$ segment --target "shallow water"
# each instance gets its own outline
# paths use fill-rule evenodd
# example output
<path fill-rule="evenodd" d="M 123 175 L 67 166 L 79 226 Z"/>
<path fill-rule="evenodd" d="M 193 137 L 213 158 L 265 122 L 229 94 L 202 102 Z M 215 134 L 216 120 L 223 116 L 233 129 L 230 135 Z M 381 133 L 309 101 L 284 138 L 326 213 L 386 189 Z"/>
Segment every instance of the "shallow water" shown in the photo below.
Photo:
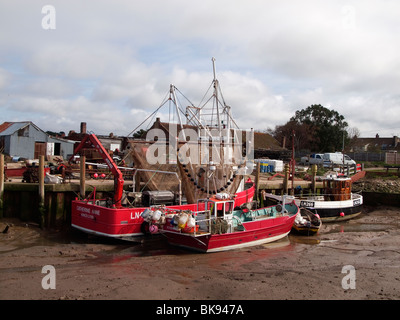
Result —
<path fill-rule="evenodd" d="M 59 232 L 43 232 L 37 226 L 29 225 L 23 223 L 15 224 L 10 229 L 7 234 L 0 234 L 0 253 L 23 249 L 38 246 L 50 247 L 60 245 L 101 245 L 106 249 L 95 254 L 98 258 L 102 257 L 106 260 L 113 256 L 118 259 L 127 259 L 131 257 L 162 256 L 163 255 L 182 255 L 193 254 L 194 252 L 169 245 L 164 237 L 160 235 L 156 235 L 145 237 L 126 240 L 92 236 L 72 228 Z M 325 223 L 318 234 L 313 236 L 291 235 L 279 241 L 251 248 L 278 250 L 285 248 L 285 250 L 294 250 L 296 244 L 317 245 L 321 243 L 321 236 L 334 233 L 359 232 L 381 232 L 393 228 L 398 228 L 398 225 L 383 223 L 374 223 L 366 222 L 362 219 L 363 215 L 351 220 L 338 223 Z M 368 216 L 374 216 L 374 211 L 368 213 Z M 378 218 L 380 212 L 376 210 Z M 5 227 L 5 221 L 1 221 Z"/>
<path fill-rule="evenodd" d="M 385 224 L 379 224 L 365 223 L 362 223 L 358 224 L 354 224 L 340 225 L 336 228 L 326 233 L 343 232 L 376 232 L 385 231 L 389 228 L 394 227 L 393 226 Z"/>

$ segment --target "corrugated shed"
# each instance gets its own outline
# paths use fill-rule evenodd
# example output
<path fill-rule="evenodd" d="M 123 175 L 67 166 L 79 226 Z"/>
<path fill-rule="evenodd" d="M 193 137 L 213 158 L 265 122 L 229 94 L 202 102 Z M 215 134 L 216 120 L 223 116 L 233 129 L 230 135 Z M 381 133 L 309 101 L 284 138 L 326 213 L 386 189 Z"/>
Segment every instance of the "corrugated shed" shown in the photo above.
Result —
<path fill-rule="evenodd" d="M 4 123 L 0 125 L 0 133 L 1 133 L 9 127 L 12 123 L 10 122 L 4 122 Z"/>
<path fill-rule="evenodd" d="M 0 138 L 1 147 L 3 147 L 3 152 L 11 156 L 18 156 L 23 158 L 32 159 L 43 153 L 42 151 L 41 150 L 43 144 L 46 148 L 50 144 L 55 144 L 57 155 L 65 157 L 73 153 L 74 147 L 74 141 L 70 141 L 63 139 L 50 136 L 30 121 L 22 121 L 20 122 L 5 122 L 0 125 Z M 46 153 L 45 149 L 44 153 Z"/>
<path fill-rule="evenodd" d="M 4 123 L 0 125 L 0 136 L 5 136 L 14 134 L 17 131 L 24 128 L 29 125 L 31 124 L 34 125 L 30 122 L 4 122 Z"/>
<path fill-rule="evenodd" d="M 0 125 L 0 135 L 7 135 L 2 133 L 4 132 L 14 123 L 10 122 L 4 122 L 4 123 Z"/>

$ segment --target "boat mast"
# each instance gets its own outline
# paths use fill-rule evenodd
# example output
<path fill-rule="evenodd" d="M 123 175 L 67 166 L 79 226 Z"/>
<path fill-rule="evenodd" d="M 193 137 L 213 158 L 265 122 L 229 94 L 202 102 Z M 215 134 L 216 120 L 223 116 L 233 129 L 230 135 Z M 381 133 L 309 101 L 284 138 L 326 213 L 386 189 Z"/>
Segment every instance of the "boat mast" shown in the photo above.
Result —
<path fill-rule="evenodd" d="M 212 60 L 213 68 L 213 72 L 214 80 L 213 78 L 214 91 L 215 101 L 217 117 L 218 125 L 218 129 L 220 142 L 221 144 L 221 125 L 219 109 L 218 98 L 218 88 L 219 84 L 217 79 L 216 78 L 216 73 L 215 62 L 216 60 L 213 56 Z"/>
<path fill-rule="evenodd" d="M 292 150 L 291 167 L 292 175 L 291 179 L 292 181 L 292 185 L 291 192 L 293 196 L 294 194 L 294 184 L 295 166 L 295 148 L 294 146 L 295 132 L 296 131 L 292 130 Z"/>
<path fill-rule="evenodd" d="M 186 135 L 184 129 L 183 123 L 181 118 L 180 111 L 178 105 L 176 96 L 175 87 L 172 83 L 170 86 L 170 95 L 171 97 L 172 96 L 172 99 L 170 98 L 171 99 L 175 105 L 177 115 L 178 115 L 179 124 L 180 124 L 183 137 L 183 140 L 186 141 Z"/>

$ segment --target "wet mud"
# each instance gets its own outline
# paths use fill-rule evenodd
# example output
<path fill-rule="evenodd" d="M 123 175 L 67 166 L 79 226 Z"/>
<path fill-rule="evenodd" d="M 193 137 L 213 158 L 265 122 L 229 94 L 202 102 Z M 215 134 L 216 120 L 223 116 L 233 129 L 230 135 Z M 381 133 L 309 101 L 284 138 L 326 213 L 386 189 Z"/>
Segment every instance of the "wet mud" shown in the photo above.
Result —
<path fill-rule="evenodd" d="M 320 299 L 400 299 L 400 208 L 390 207 L 368 208 L 357 218 L 342 223 L 325 223 L 319 233 L 313 237 L 291 235 L 277 242 L 245 249 L 209 254 L 201 254 L 170 246 L 162 236 L 155 236 L 132 242 L 89 236 L 73 229 L 54 232 L 40 230 L 37 225 L 29 224 L 16 220 L 0 219 L 0 299 L 34 299 L 67 300 L 105 299 L 116 300 L 126 299 L 167 300 L 211 300 Z M 55 266 L 55 289 L 44 289 L 41 282 L 47 274 L 42 272 L 42 268 L 47 265 Z M 347 266 L 353 266 L 354 286 L 349 286 L 349 270 Z"/>

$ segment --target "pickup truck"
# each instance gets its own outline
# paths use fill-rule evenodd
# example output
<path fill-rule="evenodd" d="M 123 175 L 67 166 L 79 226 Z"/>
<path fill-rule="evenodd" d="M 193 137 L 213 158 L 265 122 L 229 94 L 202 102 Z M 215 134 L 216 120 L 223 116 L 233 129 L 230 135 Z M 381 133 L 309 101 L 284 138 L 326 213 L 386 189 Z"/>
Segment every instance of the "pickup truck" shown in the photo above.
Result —
<path fill-rule="evenodd" d="M 320 154 L 316 153 L 308 156 L 302 157 L 301 158 L 300 163 L 304 164 L 305 165 L 314 165 L 312 164 L 323 165 L 324 163 L 324 158 L 323 160 L 324 154 Z"/>

